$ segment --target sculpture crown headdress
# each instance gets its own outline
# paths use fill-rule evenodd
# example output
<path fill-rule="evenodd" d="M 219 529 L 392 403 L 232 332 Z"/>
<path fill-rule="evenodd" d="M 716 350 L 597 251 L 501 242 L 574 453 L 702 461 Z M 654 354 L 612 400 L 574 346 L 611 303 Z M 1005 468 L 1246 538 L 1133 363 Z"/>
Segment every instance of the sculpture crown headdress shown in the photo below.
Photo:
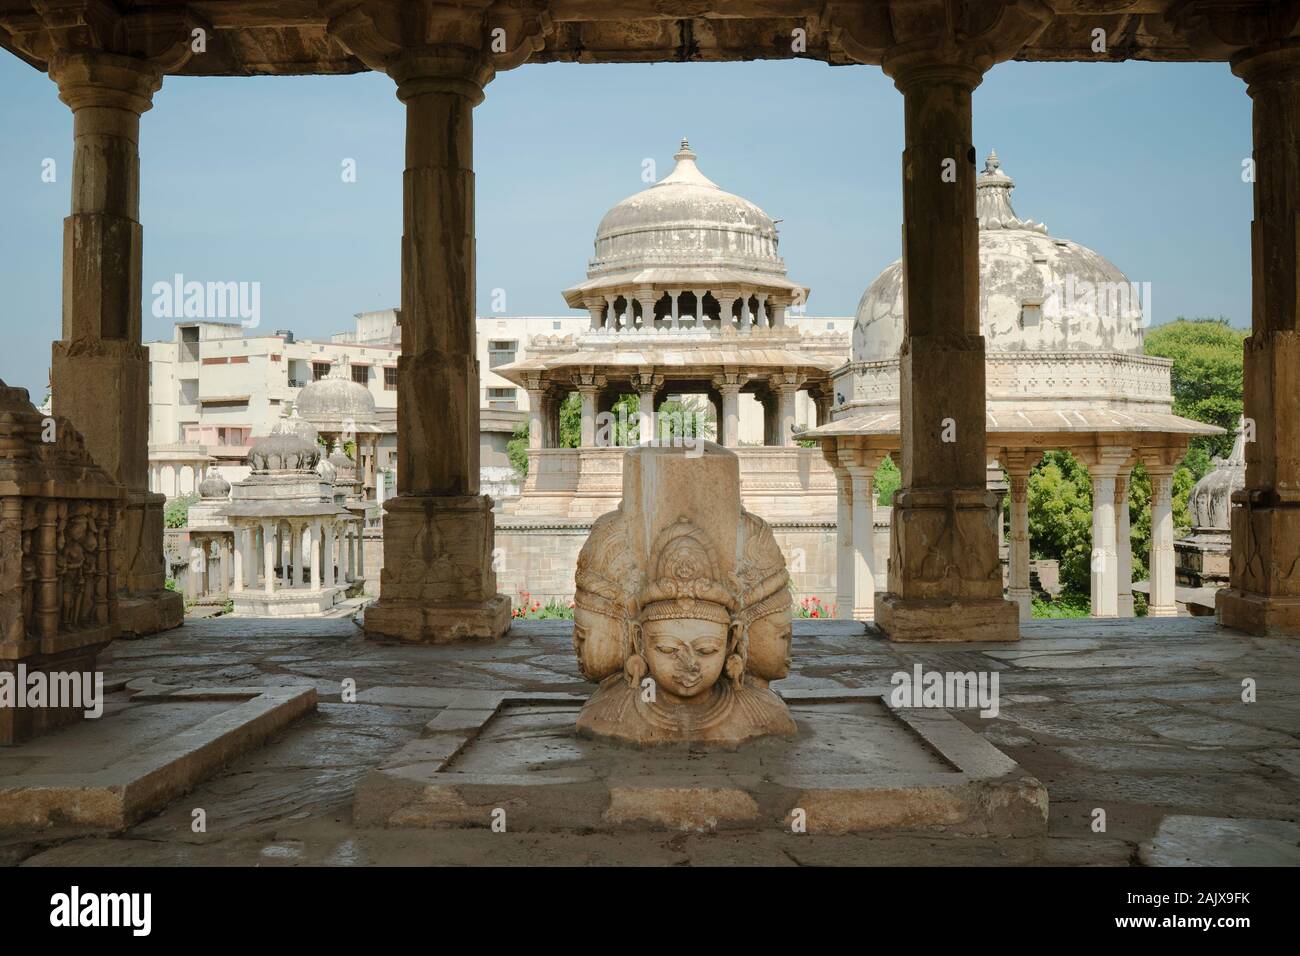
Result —
<path fill-rule="evenodd" d="M 718 578 L 720 564 L 712 547 L 700 529 L 685 515 L 659 533 L 650 555 L 650 576 L 639 600 L 643 620 L 695 618 L 729 624 L 737 605 L 736 597 Z"/>

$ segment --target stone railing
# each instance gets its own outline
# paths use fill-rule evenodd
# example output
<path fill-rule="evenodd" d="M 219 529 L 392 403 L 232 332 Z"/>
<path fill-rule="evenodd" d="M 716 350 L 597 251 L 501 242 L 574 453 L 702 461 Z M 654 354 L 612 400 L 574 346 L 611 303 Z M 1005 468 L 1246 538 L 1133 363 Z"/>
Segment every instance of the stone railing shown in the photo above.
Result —
<path fill-rule="evenodd" d="M 508 513 L 522 518 L 589 520 L 617 507 L 622 495 L 622 460 L 626 447 L 529 449 L 529 471 L 519 497 Z M 733 448 L 740 459 L 741 496 L 745 506 L 765 519 L 777 521 L 834 519 L 836 506 L 834 475 L 817 448 L 761 446 Z"/>
<path fill-rule="evenodd" d="M 1116 403 L 1167 411 L 1171 407 L 1170 376 L 1172 361 L 1164 358 L 1116 352 L 1069 351 L 1036 352 L 989 352 L 986 359 L 987 398 L 991 401 L 1012 401 L 1027 408 L 1038 402 L 1054 404 L 1065 401 Z M 897 403 L 899 399 L 899 360 L 894 360 L 847 363 L 834 371 L 835 411 Z"/>

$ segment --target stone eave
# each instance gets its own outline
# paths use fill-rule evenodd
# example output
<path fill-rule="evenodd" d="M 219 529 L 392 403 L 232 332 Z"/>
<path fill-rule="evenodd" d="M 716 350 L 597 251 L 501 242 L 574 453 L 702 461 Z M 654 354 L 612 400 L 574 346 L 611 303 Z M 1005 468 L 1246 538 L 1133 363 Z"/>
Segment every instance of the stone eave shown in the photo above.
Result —
<path fill-rule="evenodd" d="M 1152 410 L 1127 410 L 1114 407 L 1059 409 L 1023 409 L 1006 402 L 990 403 L 986 411 L 986 432 L 990 437 L 990 443 L 1007 441 L 1022 435 L 1030 446 L 1040 443 L 1030 438 L 1053 436 L 1076 436 L 1086 434 L 1126 433 L 1159 434 L 1184 438 L 1226 434 L 1220 427 L 1184 418 L 1168 412 Z M 800 433 L 801 439 L 834 439 L 841 438 L 899 436 L 900 414 L 897 404 L 874 406 Z"/>
<path fill-rule="evenodd" d="M 697 343 L 683 348 L 609 349 L 581 349 L 563 354 L 521 360 L 494 368 L 495 373 L 526 389 L 530 377 L 541 376 L 552 380 L 582 370 L 619 377 L 644 370 L 674 378 L 708 378 L 723 371 L 742 369 L 753 377 L 793 370 L 801 371 L 815 380 L 828 380 L 831 362 L 784 349 L 748 348 L 730 343 Z"/>
<path fill-rule="evenodd" d="M 551 0 L 542 5 L 552 24 L 530 63 L 565 62 L 606 63 L 741 61 L 759 59 L 810 59 L 833 65 L 876 64 L 891 40 L 888 17 L 871 16 L 860 4 L 819 0 L 730 0 L 726 3 L 671 4 L 656 0 Z M 327 30 L 329 6 L 313 0 L 154 0 L 129 5 L 129 13 L 166 22 L 186 8 L 212 28 L 205 54 L 189 59 L 171 75 L 264 75 L 347 74 L 365 71 L 367 67 Z M 1129 0 L 1112 11 L 1073 10 L 1054 13 L 1047 25 L 1011 56 L 1024 61 L 1225 61 L 1228 53 L 1195 48 L 1166 16 L 1177 0 Z M 37 69 L 46 69 L 45 51 L 23 52 L 18 37 L 36 19 L 30 0 L 0 0 L 0 44 Z M 1257 0 L 1220 0 L 1218 6 L 1226 11 L 1258 9 Z M 1106 53 L 1093 51 L 1093 30 L 1100 28 L 1107 34 Z M 796 30 L 805 31 L 805 49 L 796 55 L 789 40 Z M 1067 5 L 1053 0 L 1053 8 Z"/>

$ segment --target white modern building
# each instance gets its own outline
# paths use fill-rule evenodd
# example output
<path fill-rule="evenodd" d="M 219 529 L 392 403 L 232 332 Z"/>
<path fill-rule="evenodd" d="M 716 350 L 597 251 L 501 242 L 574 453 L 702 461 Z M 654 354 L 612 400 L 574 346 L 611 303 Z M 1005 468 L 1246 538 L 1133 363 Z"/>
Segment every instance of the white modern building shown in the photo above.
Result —
<path fill-rule="evenodd" d="M 266 332 L 232 323 L 196 319 L 176 322 L 171 340 L 147 343 L 150 360 L 150 488 L 171 497 L 194 494 L 209 470 L 216 470 L 233 483 L 248 476 L 247 457 L 252 440 L 268 434 L 306 385 L 325 378 L 338 366 L 345 365 L 352 380 L 365 387 L 373 398 L 380 435 L 368 473 L 385 476 L 391 493 L 396 459 L 397 364 L 401 338 L 399 309 L 356 313 L 354 330 L 332 334 L 328 340 L 298 338 L 288 329 Z M 552 341 L 582 334 L 590 324 L 584 315 L 477 317 L 477 353 L 480 371 L 480 466 L 484 492 L 499 498 L 517 494 L 518 478 L 510 464 L 506 447 L 517 425 L 528 419 L 528 393 L 493 370 L 529 356 L 532 339 L 540 336 Z M 763 443 L 763 408 L 742 395 L 739 431 L 742 444 Z M 811 318 L 789 311 L 785 324 L 821 333 L 851 333 L 854 317 Z M 815 409 L 801 396 L 795 419 L 802 426 L 815 425 Z M 373 500 L 388 496 L 369 484 L 366 495 Z M 369 457 L 368 443 L 361 452 Z"/>

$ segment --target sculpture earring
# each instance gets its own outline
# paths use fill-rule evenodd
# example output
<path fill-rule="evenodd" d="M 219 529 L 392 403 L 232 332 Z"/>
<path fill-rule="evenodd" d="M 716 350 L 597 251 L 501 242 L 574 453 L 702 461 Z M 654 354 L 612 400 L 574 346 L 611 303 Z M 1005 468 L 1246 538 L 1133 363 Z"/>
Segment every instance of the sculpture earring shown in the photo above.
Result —
<path fill-rule="evenodd" d="M 624 672 L 630 686 L 637 687 L 648 672 L 648 664 L 642 653 L 641 629 L 638 623 L 631 623 L 629 628 L 632 640 L 632 652 L 626 659 L 624 663 Z"/>

